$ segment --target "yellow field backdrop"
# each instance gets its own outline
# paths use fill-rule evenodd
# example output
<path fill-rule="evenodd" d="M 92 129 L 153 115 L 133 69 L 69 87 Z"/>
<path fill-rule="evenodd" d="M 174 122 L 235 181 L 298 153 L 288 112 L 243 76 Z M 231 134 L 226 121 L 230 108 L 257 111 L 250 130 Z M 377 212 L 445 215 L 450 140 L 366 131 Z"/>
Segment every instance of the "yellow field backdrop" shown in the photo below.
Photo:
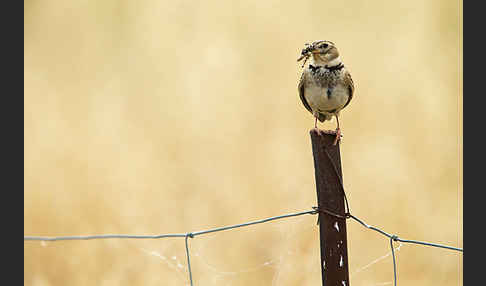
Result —
<path fill-rule="evenodd" d="M 25 110 L 24 121 L 24 234 L 51 236 L 101 234 L 143 234 L 182 233 L 309 209 L 317 203 L 309 131 L 315 122 L 300 102 L 296 87 L 302 70 L 296 60 L 305 42 L 324 39 L 334 41 L 355 82 L 355 98 L 341 114 L 343 137 L 341 148 L 344 182 L 352 213 L 371 224 L 403 238 L 434 242 L 462 247 L 462 4 L 454 0 L 366 1 L 216 1 L 114 0 L 96 1 L 26 0 L 24 10 Z M 190 239 L 194 284 L 199 285 L 321 285 L 317 218 L 311 215 Z M 189 285 L 183 238 L 156 240 L 100 240 L 41 243 L 24 241 L 24 285 Z M 399 285 L 462 285 L 462 256 L 456 252 L 415 245 L 403 245 L 396 251 Z M 392 285 L 393 271 L 388 239 L 351 221 L 347 221 L 351 286 Z M 334 130 L 335 120 L 319 126 Z"/>

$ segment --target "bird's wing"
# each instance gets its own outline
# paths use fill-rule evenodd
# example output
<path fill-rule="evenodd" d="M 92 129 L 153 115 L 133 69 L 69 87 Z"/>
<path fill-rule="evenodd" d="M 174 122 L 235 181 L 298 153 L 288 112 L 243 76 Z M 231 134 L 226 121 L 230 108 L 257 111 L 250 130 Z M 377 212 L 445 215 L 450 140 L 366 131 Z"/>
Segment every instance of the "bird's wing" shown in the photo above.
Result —
<path fill-rule="evenodd" d="M 298 89 L 300 98 L 303 104 L 308 111 L 312 113 L 312 110 L 309 104 L 305 98 L 304 93 L 304 88 L 305 90 L 304 84 L 306 79 L 306 75 L 305 71 L 303 71 L 298 85 Z"/>
<path fill-rule="evenodd" d="M 353 97 L 354 91 L 354 84 L 351 76 L 349 72 L 346 69 L 344 77 L 344 82 L 347 87 L 349 92 L 349 96 L 347 101 L 345 105 L 344 105 L 342 109 L 344 109 L 350 102 Z"/>

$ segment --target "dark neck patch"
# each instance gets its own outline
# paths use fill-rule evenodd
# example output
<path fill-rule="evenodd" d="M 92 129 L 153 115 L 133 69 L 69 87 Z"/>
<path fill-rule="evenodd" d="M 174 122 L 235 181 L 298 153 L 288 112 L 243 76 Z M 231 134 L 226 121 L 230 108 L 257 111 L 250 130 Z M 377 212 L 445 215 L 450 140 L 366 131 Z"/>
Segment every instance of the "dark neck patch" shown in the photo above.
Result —
<path fill-rule="evenodd" d="M 321 67 L 322 66 L 314 66 L 310 64 L 309 65 L 309 69 L 310 69 L 312 73 L 316 73 Z"/>
<path fill-rule="evenodd" d="M 335 66 L 329 67 L 327 65 L 324 67 L 330 71 L 340 70 L 345 66 L 341 63 L 339 63 L 339 64 Z"/>
<path fill-rule="evenodd" d="M 327 65 L 323 67 L 321 66 L 314 66 L 310 64 L 309 65 L 309 69 L 310 69 L 312 73 L 316 73 L 321 68 L 323 68 L 331 72 L 340 70 L 345 66 L 341 63 L 338 63 L 340 64 L 334 66 L 328 67 Z"/>

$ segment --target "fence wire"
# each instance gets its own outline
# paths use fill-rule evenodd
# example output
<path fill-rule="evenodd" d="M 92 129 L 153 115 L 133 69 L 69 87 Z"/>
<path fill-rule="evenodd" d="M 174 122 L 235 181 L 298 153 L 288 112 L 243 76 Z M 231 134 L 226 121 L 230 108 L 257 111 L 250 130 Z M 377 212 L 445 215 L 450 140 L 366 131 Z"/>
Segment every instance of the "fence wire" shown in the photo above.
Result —
<path fill-rule="evenodd" d="M 129 235 L 119 234 L 97 235 L 75 236 L 61 236 L 55 237 L 33 236 L 24 236 L 24 241 L 53 241 L 76 240 L 109 239 L 151 239 L 174 238 L 184 238 L 187 262 L 188 273 L 190 285 L 194 286 L 191 268 L 190 253 L 188 240 L 197 236 L 217 232 L 229 230 L 252 225 L 264 223 L 276 220 L 289 218 L 309 214 L 317 214 L 321 211 L 329 213 L 330 212 L 313 207 L 312 210 L 293 213 L 276 216 L 254 221 L 228 226 L 192 232 L 175 234 L 145 235 Z M 415 244 L 452 250 L 460 252 L 464 249 L 455 247 L 433 243 L 412 240 L 408 240 L 400 238 L 396 235 L 392 235 L 376 227 L 367 224 L 362 220 L 351 214 L 347 213 L 344 218 L 350 218 L 354 220 L 364 227 L 375 231 L 388 238 L 389 238 L 393 261 L 394 279 L 394 285 L 397 286 L 397 273 L 393 243 L 395 241 L 404 243 Z"/>

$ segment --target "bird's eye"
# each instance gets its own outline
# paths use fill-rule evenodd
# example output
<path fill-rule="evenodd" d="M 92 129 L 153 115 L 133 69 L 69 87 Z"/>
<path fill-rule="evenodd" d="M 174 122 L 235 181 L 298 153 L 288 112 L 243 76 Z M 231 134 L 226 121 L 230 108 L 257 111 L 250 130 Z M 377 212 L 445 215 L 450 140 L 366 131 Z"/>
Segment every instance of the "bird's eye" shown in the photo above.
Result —
<path fill-rule="evenodd" d="M 320 47 L 323 48 L 327 48 L 328 46 L 328 44 L 324 44 Z"/>

